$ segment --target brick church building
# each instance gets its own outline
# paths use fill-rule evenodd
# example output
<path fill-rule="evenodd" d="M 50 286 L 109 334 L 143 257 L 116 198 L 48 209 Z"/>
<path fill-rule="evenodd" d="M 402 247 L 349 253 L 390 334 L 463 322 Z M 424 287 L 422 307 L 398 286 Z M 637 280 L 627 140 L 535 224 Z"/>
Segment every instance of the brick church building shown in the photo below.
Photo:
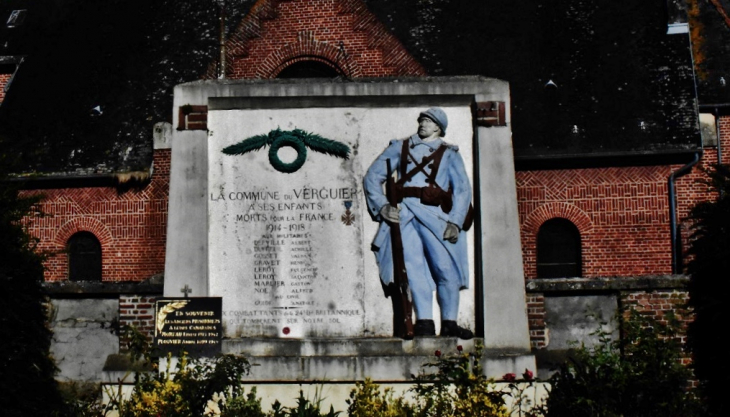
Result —
<path fill-rule="evenodd" d="M 404 11 L 384 1 L 340 0 L 259 0 L 240 13 L 244 17 L 230 27 L 217 55 L 200 78 L 217 79 L 337 78 L 341 80 L 389 77 L 394 80 L 446 75 L 482 75 L 507 80 L 512 87 L 512 127 L 530 339 L 541 370 L 549 368 L 552 352 L 565 351 L 568 335 L 587 335 L 601 325 L 585 317 L 585 310 L 616 311 L 632 306 L 660 317 L 671 310 L 688 320 L 683 306 L 687 299 L 684 252 L 689 244 L 689 212 L 696 203 L 715 197 L 702 182 L 703 169 L 718 163 L 730 164 L 730 95 L 721 90 L 721 66 L 697 75 L 692 62 L 701 47 L 691 31 L 702 17 L 669 1 L 649 2 L 658 12 L 632 24 L 644 26 L 630 43 L 617 45 L 635 25 L 601 27 L 602 13 L 622 17 L 617 10 L 592 10 L 590 2 L 579 2 L 573 11 L 551 10 L 551 1 L 524 11 L 515 32 L 536 24 L 533 35 L 517 38 L 476 26 L 478 17 L 493 23 L 506 5 L 471 17 L 472 9 L 488 6 L 458 6 L 446 1 L 428 3 L 454 13 L 455 22 L 433 22 L 425 11 L 414 9 L 410 21 Z M 163 293 L 171 160 L 171 129 L 206 129 L 206 107 L 169 110 L 186 113 L 177 127 L 159 120 L 149 135 L 149 163 L 121 170 L 98 167 L 24 176 L 24 195 L 43 194 L 41 209 L 48 215 L 28 222 L 30 233 L 40 240 L 40 249 L 53 253 L 46 262 L 45 287 L 53 305 L 54 351 L 63 379 L 99 380 L 101 373 L 115 371 L 111 359 L 123 349 L 117 330 L 129 324 L 149 333 L 153 328 L 153 300 Z M 23 56 L 0 52 L 0 106 L 15 72 L 23 72 Z M 580 48 L 531 63 L 529 53 L 566 39 L 559 26 L 564 25 Z M 73 344 L 85 339 L 100 346 L 93 352 L 79 352 Z M 618 79 L 600 79 L 610 66 L 621 67 Z"/>

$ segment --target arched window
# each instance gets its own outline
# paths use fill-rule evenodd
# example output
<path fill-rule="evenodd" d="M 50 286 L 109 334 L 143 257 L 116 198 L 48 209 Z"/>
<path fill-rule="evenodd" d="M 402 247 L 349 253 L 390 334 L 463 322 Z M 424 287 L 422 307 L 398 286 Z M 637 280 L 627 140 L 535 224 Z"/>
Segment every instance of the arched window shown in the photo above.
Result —
<path fill-rule="evenodd" d="M 101 281 L 102 264 L 101 263 L 101 245 L 97 238 L 90 232 L 78 232 L 70 237 L 67 244 L 69 271 L 69 280 L 74 281 Z"/>
<path fill-rule="evenodd" d="M 276 78 L 286 79 L 295 78 L 334 78 L 341 75 L 339 71 L 331 66 L 316 60 L 302 60 L 294 63 L 286 67 L 278 74 Z"/>
<path fill-rule="evenodd" d="M 582 273 L 581 256 L 581 241 L 580 234 L 576 226 L 568 220 L 563 218 L 555 218 L 547 221 L 541 225 L 537 235 L 537 278 L 580 277 Z"/>

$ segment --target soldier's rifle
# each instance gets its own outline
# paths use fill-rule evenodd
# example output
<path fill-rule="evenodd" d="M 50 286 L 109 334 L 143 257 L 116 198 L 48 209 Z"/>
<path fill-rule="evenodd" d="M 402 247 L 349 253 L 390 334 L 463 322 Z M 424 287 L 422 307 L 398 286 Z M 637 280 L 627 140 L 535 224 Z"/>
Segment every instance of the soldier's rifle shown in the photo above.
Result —
<path fill-rule="evenodd" d="M 400 224 L 387 221 L 390 227 L 390 231 L 394 272 L 394 282 L 397 289 L 398 300 L 394 300 L 395 315 L 399 320 L 402 316 L 401 328 L 396 330 L 402 334 L 398 335 L 405 339 L 412 339 L 414 336 L 414 328 L 412 316 L 413 306 L 404 257 L 404 252 Z M 386 197 L 390 206 L 397 208 L 398 200 L 397 196 L 396 183 L 391 170 L 390 160 L 386 160 L 387 168 L 386 193 Z"/>

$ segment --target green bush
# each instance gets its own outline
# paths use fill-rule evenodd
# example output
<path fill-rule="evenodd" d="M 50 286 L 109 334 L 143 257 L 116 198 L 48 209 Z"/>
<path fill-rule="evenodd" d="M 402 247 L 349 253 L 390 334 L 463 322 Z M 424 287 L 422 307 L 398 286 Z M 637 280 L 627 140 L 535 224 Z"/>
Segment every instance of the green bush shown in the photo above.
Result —
<path fill-rule="evenodd" d="M 67 382 L 59 384 L 61 393 L 62 393 L 65 405 L 66 416 L 73 417 L 95 417 L 104 416 L 107 410 L 100 400 L 100 389 L 99 384 L 88 382 Z"/>
<path fill-rule="evenodd" d="M 283 407 L 277 400 L 272 406 L 272 412 L 264 413 L 255 386 L 247 393 L 242 385 L 243 377 L 250 373 L 251 365 L 244 356 L 226 354 L 204 359 L 190 358 L 182 351 L 173 370 L 172 363 L 172 356 L 168 355 L 166 368 L 160 372 L 158 368 L 159 360 L 155 356 L 148 338 L 134 328 L 127 328 L 127 335 L 130 359 L 134 362 L 143 360 L 148 370 L 136 373 L 132 395 L 126 399 L 122 395 L 120 383 L 119 390 L 107 392 L 112 399 L 104 409 L 93 402 L 80 401 L 78 409 L 83 411 L 83 416 L 103 416 L 106 411 L 117 410 L 120 417 L 155 417 L 160 416 L 193 417 L 201 416 L 205 413 L 227 417 L 337 417 L 340 413 L 331 408 L 326 414 L 320 411 L 322 400 L 317 393 L 314 400 L 306 399 L 300 389 L 296 407 Z"/>
<path fill-rule="evenodd" d="M 269 415 L 272 417 L 336 417 L 341 413 L 338 411 L 334 411 L 334 407 L 330 406 L 329 412 L 325 413 L 321 413 L 321 404 L 323 399 L 320 397 L 319 393 L 316 394 L 314 400 L 310 400 L 303 395 L 303 391 L 300 389 L 296 407 L 282 407 L 278 399 L 272 406 L 272 411 Z"/>
<path fill-rule="evenodd" d="M 599 331 L 600 343 L 593 347 L 582 346 L 576 350 L 574 356 L 561 367 L 550 379 L 551 390 L 546 403 L 547 415 L 556 416 L 600 416 L 604 417 L 679 416 L 687 417 L 699 414 L 697 402 L 688 385 L 692 372 L 681 363 L 683 352 L 677 336 L 680 330 L 679 324 L 670 316 L 666 325 L 632 310 L 623 324 L 623 337 L 618 341 L 611 340 L 610 334 Z"/>
<path fill-rule="evenodd" d="M 369 379 L 364 380 L 366 381 L 356 382 L 355 388 L 350 392 L 347 411 L 349 416 L 354 417 L 389 417 L 414 416 L 413 406 L 406 401 L 402 396 L 396 397 L 392 388 L 387 388 L 381 392 L 380 386 Z"/>
<path fill-rule="evenodd" d="M 266 417 L 266 414 L 262 410 L 261 403 L 261 399 L 257 397 L 257 391 L 256 387 L 252 387 L 250 391 L 245 395 L 241 395 L 232 398 L 227 401 L 224 408 L 221 412 L 221 417 Z"/>
<path fill-rule="evenodd" d="M 437 361 L 425 364 L 424 367 L 434 367 L 438 369 L 437 374 L 423 372 L 417 378 L 417 382 L 412 391 L 416 394 L 415 415 L 421 417 L 437 417 L 446 416 L 471 417 L 475 416 L 494 417 L 508 416 L 503 397 L 504 393 L 495 389 L 494 382 L 484 376 L 480 363 L 482 352 L 481 346 L 477 345 L 475 352 L 471 353 L 464 352 L 459 345 L 457 354 L 442 354 L 436 351 Z"/>
<path fill-rule="evenodd" d="M 128 400 L 123 399 L 120 392 L 112 396 L 111 409 L 118 410 L 120 417 L 153 417 L 162 416 L 197 417 L 202 415 L 207 407 L 217 411 L 226 416 L 250 415 L 254 416 L 263 415 L 253 389 L 247 396 L 241 384 L 242 377 L 250 372 L 250 365 L 244 357 L 233 355 L 221 355 L 209 360 L 192 359 L 183 353 L 179 358 L 173 370 L 171 366 L 172 356 L 168 356 L 166 369 L 158 373 L 156 362 L 152 365 L 154 370 L 150 372 L 140 372 L 136 374 L 133 392 Z"/>
<path fill-rule="evenodd" d="M 197 417 L 203 415 L 206 409 L 214 411 L 225 417 L 248 416 L 255 417 L 264 416 L 254 388 L 247 394 L 242 385 L 243 377 L 249 374 L 251 366 L 244 356 L 226 354 L 204 359 L 190 358 L 185 352 L 181 352 L 174 367 L 172 355 L 167 355 L 166 368 L 160 372 L 158 368 L 159 359 L 155 356 L 148 338 L 134 328 L 127 328 L 127 335 L 130 359 L 134 362 L 142 360 L 147 371 L 142 370 L 135 374 L 134 386 L 130 398 L 124 399 L 121 390 L 121 382 L 117 391 L 109 390 L 110 401 L 105 411 L 112 410 L 118 411 L 120 417 L 155 417 L 160 416 Z"/>
<path fill-rule="evenodd" d="M 484 376 L 480 364 L 482 347 L 478 346 L 474 353 L 465 353 L 459 345 L 455 354 L 443 354 L 439 351 L 435 352 L 436 360 L 425 364 L 424 369 L 416 379 L 416 385 L 409 390 L 414 393 L 415 401 L 411 403 L 402 397 L 394 397 L 392 390 L 380 391 L 380 387 L 369 380 L 357 384 L 350 394 L 348 414 L 354 417 L 384 417 L 405 416 L 428 417 L 472 417 L 476 416 L 493 417 L 505 417 L 509 415 L 503 396 L 508 393 L 497 390 L 494 382 Z M 434 373 L 426 372 L 428 368 L 438 370 Z"/>
<path fill-rule="evenodd" d="M 483 417 L 592 416 L 610 417 L 675 416 L 689 417 L 703 415 L 698 401 L 687 385 L 692 372 L 680 362 L 685 356 L 678 338 L 682 326 L 669 314 L 666 325 L 631 310 L 622 324 L 623 339 L 612 340 L 609 333 L 598 332 L 600 343 L 593 347 L 581 346 L 549 381 L 551 388 L 544 403 L 534 404 L 537 383 L 531 371 L 525 370 L 521 379 L 511 372 L 501 378 L 509 384 L 500 387 L 484 375 L 481 367 L 482 349 L 478 343 L 474 352 L 468 353 L 459 347 L 451 354 L 435 353 L 435 359 L 425 364 L 409 391 L 409 397 L 398 395 L 390 388 L 383 389 L 369 379 L 355 384 L 347 401 L 347 414 L 352 417 Z M 317 393 L 313 400 L 305 398 L 301 389 L 295 407 L 284 407 L 276 400 L 270 412 L 264 413 L 254 387 L 247 393 L 241 386 L 242 377 L 250 372 L 250 363 L 240 356 L 225 355 L 209 360 L 195 360 L 182 355 L 175 369 L 140 373 L 135 381 L 134 393 L 128 401 L 117 399 L 111 404 L 123 417 L 170 416 L 200 416 L 207 407 L 219 412 L 222 417 L 335 417 L 342 414 L 331 406 L 328 412 L 321 411 L 322 400 Z M 137 335 L 131 339 L 132 356 L 143 354 L 149 359 L 148 344 Z M 507 407 L 505 399 L 510 396 L 514 399 L 511 408 Z"/>
<path fill-rule="evenodd" d="M 0 154 L 0 341 L 0 357 L 2 361 L 0 368 L 0 407 L 4 416 L 51 416 L 64 414 L 63 400 L 54 376 L 56 372 L 55 364 L 49 353 L 52 334 L 47 324 L 47 309 L 42 288 L 44 255 L 36 250 L 38 241 L 29 235 L 24 226 L 26 219 L 42 215 L 38 208 L 39 197 L 24 198 L 19 195 L 17 183 L 7 182 L 7 174 L 13 170 L 12 150 L 3 150 Z M 0 137 L 0 147 L 5 145 Z"/>

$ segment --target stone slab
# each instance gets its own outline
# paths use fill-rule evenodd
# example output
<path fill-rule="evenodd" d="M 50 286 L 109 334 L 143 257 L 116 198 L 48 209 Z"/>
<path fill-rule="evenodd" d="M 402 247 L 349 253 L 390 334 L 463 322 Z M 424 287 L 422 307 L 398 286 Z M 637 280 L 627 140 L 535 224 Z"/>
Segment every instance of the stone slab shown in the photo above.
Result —
<path fill-rule="evenodd" d="M 393 139 L 408 137 L 416 131 L 418 115 L 428 103 L 415 107 L 402 106 L 397 97 L 392 97 L 392 107 L 372 108 L 370 101 L 362 101 L 358 107 L 351 107 L 352 97 L 338 108 L 336 99 L 328 98 L 321 107 L 292 108 L 290 103 L 280 110 L 278 101 L 266 100 L 265 104 L 245 101 L 255 109 L 231 109 L 209 112 L 209 166 L 208 237 L 210 294 L 224 297 L 224 320 L 227 337 L 275 336 L 280 337 L 351 337 L 392 336 L 392 318 L 383 312 L 391 309 L 383 294 L 373 253 L 369 249 L 378 225 L 368 214 L 362 188 L 362 180 L 369 165 Z M 267 134 L 277 129 L 288 132 L 298 129 L 346 144 L 353 152 L 347 160 L 308 150 L 305 164 L 294 173 L 279 172 L 271 164 L 267 150 L 233 156 L 222 154 L 222 149 L 255 135 Z M 444 107 L 450 119 L 447 141 L 458 145 L 467 167 L 473 166 L 472 153 L 473 132 L 469 105 L 464 103 L 457 107 Z M 474 292 L 462 290 L 461 323 L 474 329 Z M 471 272 L 473 278 L 474 243 L 473 230 L 468 234 Z M 290 148 L 282 148 L 277 155 L 290 161 L 297 156 Z M 315 104 L 319 100 L 311 99 L 306 104 Z"/>
<path fill-rule="evenodd" d="M 292 380 L 303 381 L 355 381 L 370 378 L 377 380 L 400 381 L 408 381 L 424 369 L 424 364 L 435 361 L 437 350 L 442 354 L 457 354 L 457 345 L 467 352 L 474 352 L 475 343 L 482 343 L 482 339 L 460 340 L 456 338 L 424 337 L 408 341 L 394 338 L 296 340 L 276 339 L 246 338 L 224 341 L 223 349 L 224 353 L 244 354 L 255 366 L 250 376 L 251 380 L 272 382 Z"/>

